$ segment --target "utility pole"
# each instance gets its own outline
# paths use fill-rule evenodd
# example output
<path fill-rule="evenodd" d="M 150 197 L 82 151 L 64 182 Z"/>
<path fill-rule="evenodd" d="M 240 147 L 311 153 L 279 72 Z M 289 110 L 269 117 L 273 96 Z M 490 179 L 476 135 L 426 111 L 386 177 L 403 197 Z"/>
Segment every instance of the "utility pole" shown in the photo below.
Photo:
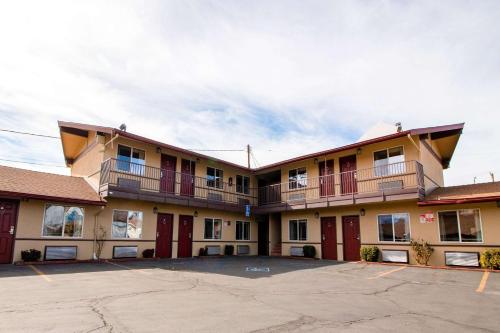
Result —
<path fill-rule="evenodd" d="M 489 172 L 492 182 L 495 182 L 495 177 L 493 172 Z"/>
<path fill-rule="evenodd" d="M 249 144 L 247 144 L 247 164 L 249 169 L 251 167 L 250 163 L 251 153 L 251 148 Z"/>

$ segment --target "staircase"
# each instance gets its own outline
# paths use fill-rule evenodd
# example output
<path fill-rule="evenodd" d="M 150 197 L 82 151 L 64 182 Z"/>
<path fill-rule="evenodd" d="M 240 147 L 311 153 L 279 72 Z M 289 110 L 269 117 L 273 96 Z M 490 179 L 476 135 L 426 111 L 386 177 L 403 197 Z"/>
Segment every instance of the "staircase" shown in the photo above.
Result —
<path fill-rule="evenodd" d="M 283 244 L 279 243 L 275 245 L 274 245 L 271 250 L 271 256 L 282 256 L 282 245 Z"/>

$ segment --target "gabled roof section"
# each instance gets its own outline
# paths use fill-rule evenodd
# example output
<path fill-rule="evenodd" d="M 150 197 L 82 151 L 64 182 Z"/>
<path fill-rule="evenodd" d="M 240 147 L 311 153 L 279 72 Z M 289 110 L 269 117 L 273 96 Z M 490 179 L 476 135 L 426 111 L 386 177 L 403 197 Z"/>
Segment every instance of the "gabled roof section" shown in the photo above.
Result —
<path fill-rule="evenodd" d="M 87 182 L 84 178 L 60 175 L 34 171 L 12 167 L 0 166 L 0 196 L 11 198 L 28 198 L 45 200 L 93 205 L 105 205 L 106 203 Z"/>
<path fill-rule="evenodd" d="M 305 155 L 279 162 L 271 164 L 255 169 L 256 172 L 259 172 L 278 167 L 286 164 L 323 156 L 330 154 L 358 148 L 371 144 L 385 141 L 410 135 L 412 136 L 417 135 L 419 136 L 424 135 L 429 135 L 435 139 L 459 135 L 461 134 L 465 123 L 463 123 L 449 125 L 432 127 L 419 128 L 403 131 L 392 134 L 358 142 L 340 147 Z M 454 151 L 456 145 L 456 141 L 452 151 Z"/>
<path fill-rule="evenodd" d="M 489 183 L 472 184 L 466 185 L 443 187 L 438 188 L 426 196 L 424 200 L 417 203 L 421 206 L 434 205 L 457 204 L 480 202 L 485 202 L 500 201 L 500 182 L 491 182 Z"/>
<path fill-rule="evenodd" d="M 116 135 L 132 140 L 154 145 L 158 147 L 167 149 L 191 156 L 213 161 L 238 169 L 248 172 L 252 170 L 243 166 L 206 155 L 164 143 L 138 135 L 129 132 L 114 128 L 90 125 L 70 122 L 58 121 L 61 133 L 71 131 L 80 131 L 79 135 L 87 137 L 89 131 L 100 133 L 108 134 L 113 137 Z M 68 158 L 65 150 L 65 158 Z M 63 151 L 64 149 L 64 143 L 63 145 Z"/>
<path fill-rule="evenodd" d="M 406 136 L 427 136 L 434 140 L 446 138 L 457 137 L 450 142 L 446 142 L 448 151 L 445 157 L 448 164 L 465 123 L 454 124 L 442 126 L 418 128 L 404 131 L 343 146 L 310 154 L 300 156 L 264 166 L 255 169 L 249 168 L 233 163 L 178 147 L 157 141 L 138 135 L 115 128 L 99 126 L 70 122 L 59 121 L 58 124 L 60 128 L 61 134 L 66 133 L 86 138 L 89 131 L 100 133 L 108 134 L 112 136 L 118 135 L 130 139 L 154 145 L 192 156 L 210 160 L 235 168 L 246 171 L 252 171 L 258 173 L 268 171 L 286 164 L 330 154 L 357 148 L 371 144 Z M 68 156 L 63 142 L 63 148 L 66 160 L 72 156 Z"/>

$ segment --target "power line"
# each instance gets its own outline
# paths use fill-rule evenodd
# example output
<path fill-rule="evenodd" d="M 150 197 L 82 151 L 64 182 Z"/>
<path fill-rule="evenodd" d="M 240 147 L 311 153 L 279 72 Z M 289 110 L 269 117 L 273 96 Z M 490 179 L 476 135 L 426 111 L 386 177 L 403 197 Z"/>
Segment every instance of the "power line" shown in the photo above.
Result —
<path fill-rule="evenodd" d="M 33 165 L 44 166 L 53 167 L 66 168 L 66 166 L 50 164 L 48 164 L 37 162 L 33 162 L 16 160 L 6 159 L 0 158 L 0 161 L 12 162 L 16 163 L 20 163 Z"/>
<path fill-rule="evenodd" d="M 188 149 L 186 150 L 195 151 L 209 151 L 218 152 L 216 151 L 225 152 L 243 152 L 247 150 L 239 149 L 240 150 L 234 149 Z"/>
<path fill-rule="evenodd" d="M 4 129 L 0 129 L 0 131 L 5 132 L 17 134 L 27 135 L 40 137 L 56 139 L 60 139 L 60 137 L 52 136 L 48 135 L 38 134 L 34 133 L 17 131 Z"/>

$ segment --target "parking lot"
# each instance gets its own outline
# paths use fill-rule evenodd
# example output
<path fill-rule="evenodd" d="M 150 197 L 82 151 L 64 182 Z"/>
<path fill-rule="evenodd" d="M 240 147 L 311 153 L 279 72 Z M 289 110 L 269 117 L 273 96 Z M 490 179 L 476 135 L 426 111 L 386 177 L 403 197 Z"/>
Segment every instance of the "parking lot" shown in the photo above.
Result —
<path fill-rule="evenodd" d="M 399 266 L 250 257 L 246 258 L 222 258 L 118 262 L 94 264 L 63 264 L 28 266 L 0 266 L 1 320 L 0 331 L 6 332 L 173 332 L 205 331 L 210 332 L 353 331 L 444 332 L 477 331 L 500 332 L 500 274 L 475 271 L 441 270 Z"/>

